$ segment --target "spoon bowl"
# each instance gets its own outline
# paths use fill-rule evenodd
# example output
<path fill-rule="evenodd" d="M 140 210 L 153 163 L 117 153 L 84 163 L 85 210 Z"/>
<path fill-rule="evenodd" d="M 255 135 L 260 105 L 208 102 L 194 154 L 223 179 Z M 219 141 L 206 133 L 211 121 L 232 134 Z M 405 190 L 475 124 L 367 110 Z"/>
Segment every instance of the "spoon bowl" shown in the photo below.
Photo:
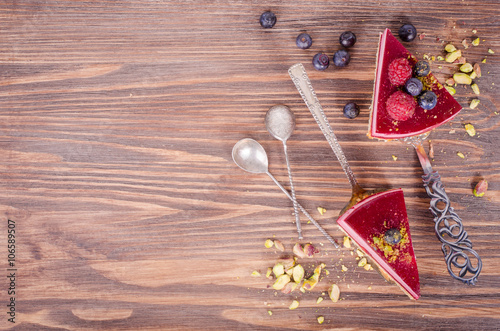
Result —
<path fill-rule="evenodd" d="M 266 153 L 264 149 L 258 142 L 253 139 L 249 138 L 245 138 L 237 142 L 234 146 L 232 152 L 232 156 L 233 160 L 239 167 L 248 172 L 253 173 L 268 173 L 268 158 Z"/>

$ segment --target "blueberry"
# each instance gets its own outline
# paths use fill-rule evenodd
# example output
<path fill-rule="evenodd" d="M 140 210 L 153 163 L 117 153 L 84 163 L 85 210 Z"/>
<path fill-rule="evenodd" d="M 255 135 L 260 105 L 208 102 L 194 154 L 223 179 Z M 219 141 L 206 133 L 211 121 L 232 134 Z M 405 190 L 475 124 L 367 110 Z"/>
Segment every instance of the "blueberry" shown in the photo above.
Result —
<path fill-rule="evenodd" d="M 305 33 L 302 33 L 298 35 L 296 39 L 296 46 L 302 49 L 308 49 L 312 44 L 312 39 L 309 34 Z"/>
<path fill-rule="evenodd" d="M 338 67 L 343 67 L 347 66 L 350 60 L 350 56 L 348 52 L 344 50 L 339 50 L 334 54 L 333 59 L 334 64 Z"/>
<path fill-rule="evenodd" d="M 415 78 L 410 78 L 405 84 L 405 88 L 409 95 L 410 94 L 412 96 L 418 96 L 421 92 L 423 88 L 423 84 L 422 83 L 419 79 Z"/>
<path fill-rule="evenodd" d="M 276 15 L 270 11 L 265 11 L 267 12 L 262 13 L 260 17 L 260 23 L 262 27 L 267 28 L 271 28 L 275 25 L 277 18 L 276 20 Z"/>
<path fill-rule="evenodd" d="M 409 24 L 404 24 L 406 25 L 401 26 L 399 30 L 399 36 L 402 41 L 409 42 L 413 41 L 415 39 L 417 35 L 417 31 L 416 29 L 413 25 Z"/>
<path fill-rule="evenodd" d="M 427 110 L 431 110 L 432 109 L 436 106 L 437 102 L 437 97 L 435 93 L 431 91 L 427 91 L 420 95 L 418 100 L 419 102 L 420 107 Z"/>
<path fill-rule="evenodd" d="M 359 115 L 360 111 L 360 110 L 359 106 L 355 103 L 354 102 L 350 102 L 346 104 L 343 109 L 344 116 L 350 119 L 354 119 L 355 118 Z"/>
<path fill-rule="evenodd" d="M 430 66 L 428 62 L 422 60 L 417 62 L 414 68 L 414 72 L 417 77 L 423 77 L 427 76 L 430 72 Z"/>
<path fill-rule="evenodd" d="M 316 69 L 321 71 L 327 69 L 329 66 L 329 58 L 325 53 L 319 52 L 321 53 L 317 53 L 313 58 L 313 62 L 312 60 L 313 65 Z"/>
<path fill-rule="evenodd" d="M 342 46 L 347 47 L 345 48 L 352 47 L 356 42 L 356 36 L 353 32 L 349 31 L 346 31 L 341 34 L 339 38 L 339 41 Z"/>
<path fill-rule="evenodd" d="M 385 232 L 384 237 L 385 242 L 390 245 L 394 245 L 398 244 L 401 240 L 402 238 L 401 234 L 399 230 L 395 228 L 391 229 L 390 229 Z"/>

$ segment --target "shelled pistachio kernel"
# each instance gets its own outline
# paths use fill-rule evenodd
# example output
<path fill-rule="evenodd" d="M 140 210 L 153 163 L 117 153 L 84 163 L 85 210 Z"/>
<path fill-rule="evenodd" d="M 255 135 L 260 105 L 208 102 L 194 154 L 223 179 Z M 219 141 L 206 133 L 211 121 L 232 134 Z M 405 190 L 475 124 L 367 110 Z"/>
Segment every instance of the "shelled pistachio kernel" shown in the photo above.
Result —
<path fill-rule="evenodd" d="M 455 87 L 454 89 L 452 86 L 445 86 L 445 88 L 450 94 L 451 95 L 457 94 L 456 93 Z"/>
<path fill-rule="evenodd" d="M 451 77 L 449 78 L 444 82 L 448 85 L 451 86 L 455 85 L 455 82 L 453 78 Z"/>
<path fill-rule="evenodd" d="M 476 80 L 477 76 L 476 72 L 472 71 L 474 72 L 472 72 L 469 74 L 470 78 L 474 80 L 475 78 Z"/>
<path fill-rule="evenodd" d="M 255 272 L 254 270 L 251 274 L 252 277 L 259 277 L 261 276 L 260 272 L 259 272 L 255 270 Z"/>
<path fill-rule="evenodd" d="M 457 156 L 458 156 L 463 159 L 465 158 L 464 154 L 460 152 L 457 152 Z"/>
<path fill-rule="evenodd" d="M 445 47 L 445 51 L 449 53 L 453 52 L 457 50 L 455 46 L 451 44 L 447 44 Z"/>
<path fill-rule="evenodd" d="M 317 209 L 320 214 L 320 215 L 324 215 L 326 211 L 326 209 L 322 207 L 317 207 Z"/>
<path fill-rule="evenodd" d="M 479 197 L 483 197 L 486 192 L 488 188 L 488 183 L 486 180 L 482 179 L 476 185 L 473 191 L 474 196 Z"/>
<path fill-rule="evenodd" d="M 466 73 L 472 72 L 473 68 L 473 67 L 470 63 L 466 63 L 460 66 L 460 71 Z"/>
<path fill-rule="evenodd" d="M 320 297 L 317 298 L 316 302 L 317 304 L 321 303 L 324 299 L 324 298 L 320 296 Z"/>
<path fill-rule="evenodd" d="M 299 307 L 299 301 L 295 300 L 293 300 L 289 307 L 290 310 L 293 310 Z"/>
<path fill-rule="evenodd" d="M 351 248 L 351 244 L 350 239 L 348 236 L 344 236 L 343 245 L 346 248 Z"/>
<path fill-rule="evenodd" d="M 481 76 L 481 69 L 479 64 L 477 62 L 475 65 L 474 63 L 473 70 L 473 71 L 477 76 L 478 77 L 480 78 Z"/>
<path fill-rule="evenodd" d="M 274 240 L 274 244 L 276 248 L 277 249 L 282 252 L 284 252 L 285 249 L 283 243 L 282 245 L 281 241 L 277 240 Z"/>
<path fill-rule="evenodd" d="M 455 73 L 453 76 L 455 83 L 459 84 L 463 84 L 470 85 L 472 82 L 472 80 L 469 75 L 468 75 L 464 73 Z"/>
<path fill-rule="evenodd" d="M 478 94 L 479 96 L 480 92 L 478 85 L 475 83 L 471 85 L 471 87 L 473 91 L 477 96 Z"/>
<path fill-rule="evenodd" d="M 456 50 L 452 52 L 447 54 L 445 57 L 445 61 L 449 63 L 453 63 L 455 60 L 459 59 L 462 55 L 460 50 Z"/>
<path fill-rule="evenodd" d="M 364 256 L 363 259 L 362 257 L 358 263 L 359 268 L 360 267 L 364 267 L 367 263 L 367 260 Z"/>
<path fill-rule="evenodd" d="M 324 317 L 322 316 L 318 316 L 317 319 L 318 323 L 321 324 L 324 322 Z"/>
<path fill-rule="evenodd" d="M 267 239 L 264 244 L 266 248 L 270 248 L 273 247 L 274 243 L 273 240 L 269 239 Z"/>
<path fill-rule="evenodd" d="M 469 107 L 472 109 L 474 109 L 479 105 L 480 101 L 479 99 L 473 99 L 470 103 Z"/>
<path fill-rule="evenodd" d="M 328 293 L 330 298 L 333 302 L 337 302 L 339 300 L 340 296 L 340 290 L 338 286 L 339 285 L 334 284 L 329 288 Z"/>
<path fill-rule="evenodd" d="M 472 45 L 474 46 L 478 46 L 480 42 L 480 38 L 479 37 L 477 38 L 472 41 Z"/>
<path fill-rule="evenodd" d="M 465 125 L 465 129 L 466 131 L 471 137 L 476 135 L 476 133 L 475 129 L 473 125 L 469 123 Z"/>

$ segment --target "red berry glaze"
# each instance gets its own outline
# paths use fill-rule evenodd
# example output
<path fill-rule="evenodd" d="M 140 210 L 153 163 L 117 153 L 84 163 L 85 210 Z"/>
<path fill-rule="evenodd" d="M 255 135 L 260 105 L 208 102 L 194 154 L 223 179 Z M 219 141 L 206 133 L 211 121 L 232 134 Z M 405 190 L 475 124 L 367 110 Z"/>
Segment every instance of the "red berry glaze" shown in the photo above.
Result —
<path fill-rule="evenodd" d="M 412 117 L 416 109 L 417 103 L 413 97 L 406 93 L 401 91 L 397 91 L 388 98 L 386 105 L 387 113 L 395 120 L 400 121 L 405 121 Z"/>
<path fill-rule="evenodd" d="M 405 84 L 407 80 L 412 77 L 412 68 L 407 58 L 398 58 L 391 62 L 388 68 L 389 74 L 389 79 L 392 84 L 397 86 L 401 86 Z"/>

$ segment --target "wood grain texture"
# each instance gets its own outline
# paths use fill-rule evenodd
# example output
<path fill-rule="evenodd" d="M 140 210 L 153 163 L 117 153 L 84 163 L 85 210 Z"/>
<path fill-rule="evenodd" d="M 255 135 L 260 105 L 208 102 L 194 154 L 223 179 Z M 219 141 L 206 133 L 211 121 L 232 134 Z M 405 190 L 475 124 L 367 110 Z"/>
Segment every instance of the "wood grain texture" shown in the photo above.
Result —
<path fill-rule="evenodd" d="M 212 1 L 56 1 L 4 0 L 0 5 L 0 164 L 1 257 L 0 288 L 2 308 L 0 328 L 18 330 L 196 330 L 437 329 L 490 330 L 499 328 L 500 238 L 500 158 L 497 145 L 500 132 L 499 100 L 500 8 L 498 0 L 406 1 Z M 287 68 L 302 61 L 361 186 L 368 188 L 404 188 L 423 295 L 417 302 L 409 300 L 398 288 L 385 282 L 376 272 L 358 268 L 348 249 L 335 250 L 303 216 L 304 238 L 322 249 L 317 258 L 303 262 L 309 269 L 323 261 L 330 272 L 311 293 L 276 294 L 265 277 L 249 277 L 254 269 L 264 273 L 282 254 L 262 245 L 267 237 L 281 239 L 289 255 L 297 239 L 291 204 L 267 176 L 247 174 L 232 163 L 231 150 L 235 142 L 247 136 L 258 140 L 268 152 L 271 172 L 288 188 L 282 144 L 267 133 L 264 123 L 265 112 L 275 104 L 288 104 L 297 117 L 296 130 L 287 144 L 298 199 L 335 239 L 343 238 L 334 220 L 350 196 L 349 182 L 288 76 Z M 465 107 L 456 118 L 431 133 L 435 154 L 433 161 L 484 265 L 477 287 L 468 287 L 448 276 L 439 242 L 435 237 L 428 199 L 421 182 L 422 172 L 413 149 L 398 142 L 380 142 L 366 138 L 379 33 L 386 27 L 396 31 L 403 22 L 412 22 L 425 37 L 405 45 L 417 56 L 443 54 L 443 40 L 461 47 L 463 38 L 481 37 L 481 45 L 462 50 L 471 63 L 487 60 L 482 66 L 480 105 L 474 111 L 467 106 L 474 96 L 470 88 L 457 87 L 456 99 Z M 339 48 L 337 37 L 347 29 L 359 36 L 348 67 L 318 72 L 311 66 L 312 55 L 321 50 L 331 54 Z M 7 322 L 7 218 L 16 221 L 16 324 Z M 335 281 L 341 288 L 341 301 L 316 303 L 316 299 Z M 257 21 L 262 11 L 272 9 L 279 19 L 274 29 L 262 29 Z M 350 100 L 361 105 L 361 115 L 352 121 L 342 116 L 342 106 Z M 434 61 L 431 68 L 439 79 L 448 78 L 457 66 Z M 300 50 L 295 45 L 295 38 L 302 30 L 310 33 L 314 41 L 311 50 Z M 472 196 L 472 188 L 480 178 L 487 178 L 491 187 L 483 199 Z M 463 128 L 471 122 L 479 134 L 470 138 Z M 302 303 L 296 311 L 287 308 L 295 297 Z M 328 210 L 322 217 L 315 209 L 320 205 Z M 318 315 L 325 316 L 325 324 L 315 322 Z"/>

